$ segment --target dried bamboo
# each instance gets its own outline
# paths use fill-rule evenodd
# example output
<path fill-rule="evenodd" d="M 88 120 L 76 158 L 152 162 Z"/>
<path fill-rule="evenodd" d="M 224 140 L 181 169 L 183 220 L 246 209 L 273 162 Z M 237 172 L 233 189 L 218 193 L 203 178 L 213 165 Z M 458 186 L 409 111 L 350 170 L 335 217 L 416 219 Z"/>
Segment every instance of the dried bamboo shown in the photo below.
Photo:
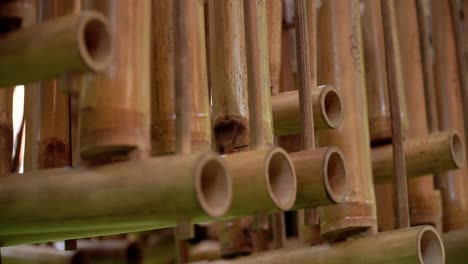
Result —
<path fill-rule="evenodd" d="M 96 12 L 85 12 L 78 15 L 73 14 L 15 31 L 2 37 L 0 44 L 0 70 L 3 74 L 0 80 L 0 86 L 14 85 L 31 82 L 37 80 L 50 78 L 68 71 L 89 71 L 98 72 L 104 70 L 110 62 L 111 43 L 109 30 L 106 19 Z"/>
<path fill-rule="evenodd" d="M 364 11 L 362 15 L 362 29 L 364 52 L 366 84 L 369 119 L 369 130 L 371 142 L 377 144 L 384 142 L 389 142 L 391 139 L 391 128 L 390 111 L 387 76 L 387 59 L 381 10 L 381 1 L 366 0 L 364 3 Z M 408 125 L 406 108 L 405 96 L 400 86 L 399 91 L 400 114 L 404 132 L 407 130 Z M 398 77 L 397 81 L 400 85 L 403 81 Z"/>
<path fill-rule="evenodd" d="M 449 0 L 442 0 L 438 1 L 431 1 L 434 57 L 434 73 L 439 125 L 441 130 L 455 129 L 461 133 L 464 131 L 464 126 L 462 114 L 461 90 L 457 64 L 455 42 L 450 10 Z M 448 172 L 444 179 L 442 191 L 443 205 L 444 230 L 448 231 L 468 226 L 468 187 L 466 178 L 467 172 L 466 167 L 456 171 Z M 462 144 L 467 140 L 461 137 Z"/>
<path fill-rule="evenodd" d="M 270 80 L 270 85 L 272 94 L 276 94 L 279 93 L 280 78 L 281 62 L 281 42 L 282 42 L 281 38 L 283 10 L 283 1 L 279 0 L 266 0 L 267 13 L 268 27 L 268 44 L 269 58 Z"/>
<path fill-rule="evenodd" d="M 317 130 L 318 146 L 334 145 L 341 149 L 348 162 L 348 177 L 349 191 L 345 198 L 344 203 L 321 207 L 319 209 L 322 236 L 331 240 L 338 239 L 349 234 L 355 234 L 362 231 L 373 230 L 376 226 L 375 200 L 373 186 L 367 117 L 367 106 L 363 68 L 360 18 L 358 1 L 331 0 L 323 2 L 318 14 L 318 51 L 318 83 L 333 83 L 341 93 L 344 103 L 343 111 L 347 114 L 342 123 L 337 129 L 324 131 Z"/>
<path fill-rule="evenodd" d="M 59 169 L 31 172 L 21 176 L 15 175 L 4 177 L 1 181 L 0 211 L 4 212 L 0 220 L 1 226 L 0 234 L 18 234 L 81 231 L 104 229 L 114 229 L 144 226 L 150 229 L 174 226 L 177 220 L 193 218 L 196 222 L 209 217 L 219 217 L 229 208 L 231 192 L 231 182 L 222 161 L 211 152 L 179 156 L 169 156 L 132 162 L 121 162 L 117 164 L 98 167 L 93 169 Z M 186 195 L 177 197 L 173 195 L 181 193 Z M 79 207 L 69 207 L 74 204 L 79 204 Z M 24 185 L 24 180 L 30 184 Z M 33 185 L 34 192 L 30 191 Z M 117 201 L 114 197 L 120 197 Z M 169 198 L 173 202 L 168 203 Z"/>
<path fill-rule="evenodd" d="M 294 164 L 296 174 L 298 187 L 296 200 L 294 205 L 294 209 L 324 205 L 342 202 L 347 190 L 347 181 L 346 164 L 342 152 L 334 147 L 325 147 L 321 148 L 305 150 L 289 154 Z"/>
<path fill-rule="evenodd" d="M 453 131 L 447 131 L 432 134 L 426 137 L 411 138 L 404 141 L 405 158 L 407 166 L 407 173 L 408 177 L 422 176 L 434 172 L 444 172 L 463 167 L 465 159 L 464 147 L 457 132 Z M 384 145 L 386 146 L 374 147 L 372 150 L 372 161 L 373 173 L 375 182 L 390 181 L 393 172 L 392 163 L 392 145 Z"/>
<path fill-rule="evenodd" d="M 227 153 L 244 148 L 249 145 L 249 118 L 247 80 L 246 50 L 244 20 L 244 4 L 242 0 L 219 1 L 215 0 L 209 1 L 210 49 L 210 82 L 212 101 L 212 118 L 217 150 L 222 153 Z"/>
<path fill-rule="evenodd" d="M 110 158 L 108 154 L 116 154 L 125 155 L 132 151 L 144 155 L 149 153 L 150 143 L 150 41 L 151 8 L 149 0 L 142 0 L 130 2 L 124 0 L 112 1 L 108 0 L 102 1 L 85 0 L 83 4 L 84 10 L 94 10 L 102 12 L 109 20 L 110 30 L 115 40 L 111 64 L 104 73 L 88 77 L 89 87 L 81 93 L 80 104 L 80 154 L 85 159 L 91 159 L 102 155 Z"/>
<path fill-rule="evenodd" d="M 382 233 L 348 241 L 332 244 L 325 244 L 321 246 L 279 250 L 231 260 L 224 260 L 197 262 L 199 264 L 224 264 L 231 263 L 246 264 L 250 263 L 261 264 L 280 264 L 297 263 L 301 264 L 310 263 L 314 259 L 314 263 L 325 264 L 351 263 L 368 264 L 412 263 L 429 264 L 427 263 L 440 264 L 445 263 L 445 258 L 444 247 L 440 237 L 436 230 L 429 226 L 421 226 Z"/>
<path fill-rule="evenodd" d="M 340 93 L 332 85 L 324 85 L 318 90 L 313 89 L 312 96 L 313 101 L 312 101 L 314 117 L 314 128 L 317 130 L 334 129 L 341 125 L 344 116 L 343 109 L 343 104 Z M 288 91 L 272 96 L 272 100 L 273 120 L 276 136 L 296 134 L 300 133 L 300 123 L 298 91 Z"/>
<path fill-rule="evenodd" d="M 442 235 L 442 237 L 446 253 L 446 263 L 455 264 L 460 264 L 465 263 L 468 258 L 468 229 L 464 228 L 466 229 L 462 229 L 448 232 Z"/>
<path fill-rule="evenodd" d="M 416 4 L 415 0 L 397 0 L 395 6 L 401 55 L 403 79 L 404 83 L 406 98 L 411 98 L 411 103 L 407 105 L 408 117 L 408 138 L 424 137 L 429 135 L 429 130 L 425 103 L 423 70 L 419 39 L 414 37 L 419 34 L 417 17 Z M 412 179 L 408 179 L 408 188 L 411 225 L 430 224 L 440 228 L 442 224 L 441 219 L 440 201 L 435 200 L 440 197 L 435 193 L 434 186 L 434 180 L 432 175 L 425 175 Z"/>
<path fill-rule="evenodd" d="M 12 172 L 12 165 L 13 143 L 13 121 L 12 117 L 13 107 L 13 97 L 14 87 L 9 88 L 0 90 L 0 177 L 4 175 Z"/>

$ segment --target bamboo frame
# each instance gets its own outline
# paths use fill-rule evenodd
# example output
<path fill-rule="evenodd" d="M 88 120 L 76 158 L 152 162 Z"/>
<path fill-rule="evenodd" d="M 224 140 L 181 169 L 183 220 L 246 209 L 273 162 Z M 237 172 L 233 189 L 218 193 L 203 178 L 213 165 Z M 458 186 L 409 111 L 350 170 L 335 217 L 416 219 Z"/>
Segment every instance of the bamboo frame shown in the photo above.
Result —
<path fill-rule="evenodd" d="M 319 86 L 320 90 L 312 90 L 312 101 L 314 117 L 314 126 L 315 130 L 334 129 L 341 125 L 344 116 L 342 99 L 339 91 L 330 85 Z M 297 91 L 288 91 L 272 96 L 272 109 L 275 134 L 277 136 L 296 134 L 300 133 L 299 95 Z"/>
<path fill-rule="evenodd" d="M 430 263 L 439 264 L 445 263 L 445 258 L 444 247 L 440 237 L 436 230 L 429 226 L 422 226 L 381 233 L 361 238 L 343 242 L 331 244 L 326 244 L 314 247 L 306 247 L 273 251 L 264 254 L 260 254 L 231 260 L 224 260 L 197 262 L 193 262 L 193 264 L 242 264 L 267 263 L 271 264 L 308 263 L 312 260 L 319 264 L 334 264 L 343 263 L 343 259 L 348 263 L 371 264 L 410 263 L 415 263 L 426 264 Z M 393 246 L 388 247 L 389 243 Z"/>
<path fill-rule="evenodd" d="M 445 131 L 443 132 L 435 133 L 425 137 L 411 138 L 404 141 L 404 147 L 407 172 L 408 177 L 422 176 L 434 172 L 445 172 L 450 170 L 462 168 L 465 160 L 464 146 L 457 132 L 453 131 Z M 372 149 L 372 161 L 373 173 L 375 182 L 390 181 L 393 172 L 392 163 L 392 145 L 379 146 Z"/>
<path fill-rule="evenodd" d="M 179 219 L 193 219 L 198 222 L 209 217 L 219 217 L 228 209 L 231 199 L 231 182 L 223 163 L 217 156 L 211 153 L 200 153 L 188 155 L 163 157 L 132 162 L 126 162 L 89 169 L 59 169 L 31 172 L 18 177 L 14 174 L 1 180 L 1 207 L 3 212 L 10 212 L 0 219 L 2 228 L 0 235 L 17 234 L 83 231 L 87 230 L 136 228 L 144 226 L 150 229 L 174 226 Z M 167 203 L 168 198 L 173 197 L 174 193 L 185 193 L 185 195 Z M 132 199 L 120 199 L 111 206 L 116 197 L 132 197 Z M 82 208 L 78 207 L 69 208 L 69 204 L 80 204 Z M 34 186 L 35 192 L 31 193 L 28 186 Z M 24 186 L 23 181 L 27 181 L 31 185 Z M 44 205 L 49 206 L 51 210 L 44 209 Z M 118 187 L 125 186 L 125 190 Z M 148 212 L 147 208 L 154 208 Z M 95 236 L 100 234 L 96 231 Z"/>
<path fill-rule="evenodd" d="M 53 77 L 69 71 L 87 71 L 98 72 L 102 71 L 109 65 L 111 49 L 111 39 L 106 19 L 96 12 L 84 12 L 79 15 L 72 14 L 39 24 L 33 25 L 6 35 L 0 43 L 0 70 L 3 74 L 0 80 L 0 87 L 20 84 Z"/>
<path fill-rule="evenodd" d="M 112 1 L 108 0 L 95 2 L 97 1 L 83 1 L 83 10 L 101 11 L 109 20 L 109 30 L 113 37 L 114 48 L 112 54 L 112 60 L 110 65 L 104 73 L 89 76 L 88 87 L 80 95 L 80 154 L 84 160 L 94 160 L 98 157 L 112 158 L 116 155 L 126 155 L 133 151 L 142 156 L 149 154 L 150 142 L 150 35 L 151 13 L 150 0 L 140 0 L 130 4 L 124 0 Z"/>
<path fill-rule="evenodd" d="M 431 1 L 434 57 L 434 63 L 433 61 L 435 86 L 439 125 L 441 130 L 454 129 L 463 134 L 464 128 L 459 75 L 457 64 L 454 30 L 451 18 L 449 0 L 442 0 L 440 1 Z M 444 231 L 448 231 L 468 226 L 468 193 L 466 176 L 468 171 L 465 166 L 459 170 L 450 172 L 443 178 L 443 186 L 442 191 L 443 205 Z M 466 142 L 465 138 L 461 137 L 462 143 Z"/>
<path fill-rule="evenodd" d="M 318 43 L 317 59 L 318 83 L 333 83 L 341 93 L 344 103 L 343 111 L 347 114 L 342 123 L 337 129 L 324 131 L 317 131 L 317 138 L 318 146 L 334 145 L 340 149 L 349 162 L 348 173 L 349 190 L 344 203 L 329 206 L 319 207 L 319 212 L 322 236 L 329 240 L 339 239 L 354 234 L 367 231 L 376 231 L 376 219 L 375 202 L 369 144 L 367 104 L 365 92 L 365 82 L 363 74 L 361 27 L 358 1 L 329 0 L 324 2 L 318 12 L 317 23 L 322 26 L 317 27 Z"/>

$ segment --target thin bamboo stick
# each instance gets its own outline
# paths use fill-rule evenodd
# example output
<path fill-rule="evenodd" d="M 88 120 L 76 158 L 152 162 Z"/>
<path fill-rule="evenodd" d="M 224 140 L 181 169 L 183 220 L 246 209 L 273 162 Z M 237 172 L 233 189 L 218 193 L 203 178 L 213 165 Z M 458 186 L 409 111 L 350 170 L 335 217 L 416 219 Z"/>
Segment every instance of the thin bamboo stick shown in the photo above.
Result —
<path fill-rule="evenodd" d="M 461 90 L 458 70 L 457 65 L 456 52 L 453 28 L 450 11 L 449 0 L 441 0 L 439 1 L 431 1 L 434 57 L 434 70 L 436 97 L 437 104 L 439 125 L 441 130 L 455 129 L 461 133 L 465 132 L 462 114 Z M 444 179 L 442 192 L 443 204 L 444 230 L 448 231 L 468 226 L 468 189 L 466 177 L 467 173 L 466 167 L 456 171 L 448 172 Z M 462 137 L 461 138 L 462 145 L 467 140 Z"/>
<path fill-rule="evenodd" d="M 141 0 L 130 3 L 124 0 L 112 1 L 108 0 L 102 1 L 90 1 L 83 1 L 83 9 L 101 11 L 109 20 L 109 27 L 115 44 L 112 54 L 112 61 L 106 72 L 89 77 L 89 87 L 80 94 L 80 154 L 85 159 L 90 160 L 100 156 L 111 158 L 108 154 L 117 154 L 124 155 L 134 151 L 142 155 L 149 153 L 150 143 L 150 39 L 151 8 L 149 0 Z"/>
<path fill-rule="evenodd" d="M 409 123 L 408 128 L 408 137 L 411 138 L 429 135 L 429 129 L 425 104 L 423 69 L 420 44 L 418 38 L 414 38 L 419 34 L 417 18 L 416 3 L 414 0 L 396 0 L 395 5 L 401 55 L 403 79 L 404 82 L 406 98 L 411 98 L 411 103 L 407 105 Z M 439 196 L 435 193 L 434 186 L 434 179 L 432 175 L 426 175 L 412 179 L 408 179 L 408 188 L 411 225 L 428 224 L 441 228 L 442 224 L 440 205 L 440 201 L 436 200 Z"/>
<path fill-rule="evenodd" d="M 344 116 L 343 109 L 343 103 L 339 91 L 330 85 L 323 85 L 319 90 L 315 89 L 312 92 L 312 101 L 314 117 L 314 128 L 317 130 L 334 129 L 341 125 Z M 274 122 L 275 135 L 286 135 L 297 134 L 300 132 L 299 97 L 298 91 L 288 91 L 272 96 L 273 124 Z"/>
<path fill-rule="evenodd" d="M 382 233 L 348 241 L 338 243 L 321 245 L 321 246 L 279 250 L 231 260 L 224 260 L 197 262 L 199 264 L 204 264 L 208 263 L 217 264 L 237 263 L 242 264 L 252 263 L 261 264 L 309 263 L 314 259 L 314 263 L 327 264 L 349 263 L 370 264 L 377 263 L 381 264 L 400 263 L 415 263 L 426 264 L 430 263 L 439 264 L 445 263 L 445 258 L 444 247 L 440 237 L 436 230 L 429 226 L 421 226 Z"/>
<path fill-rule="evenodd" d="M 95 229 L 112 229 L 145 226 L 149 229 L 174 226 L 177 220 L 193 218 L 195 222 L 208 216 L 221 216 L 229 208 L 231 191 L 231 182 L 222 161 L 215 155 L 210 153 L 200 153 L 188 155 L 163 157 L 132 162 L 122 162 L 117 164 L 98 167 L 94 169 L 59 169 L 31 172 L 21 176 L 13 175 L 1 179 L 0 211 L 4 212 L 1 219 L 1 234 L 19 234 L 76 231 L 83 231 Z M 184 193 L 184 196 L 174 197 L 174 194 Z M 79 207 L 69 207 L 74 204 L 79 204 Z M 34 192 L 30 192 L 33 185 Z M 115 200 L 115 196 L 122 199 Z M 29 184 L 23 185 L 26 180 Z M 173 201 L 168 203 L 168 198 Z"/>
<path fill-rule="evenodd" d="M 455 264 L 460 264 L 465 263 L 468 258 L 468 229 L 464 228 L 466 229 L 462 229 L 448 232 L 442 235 L 444 245 L 446 252 L 446 263 Z"/>
<path fill-rule="evenodd" d="M 79 15 L 70 15 L 58 18 L 54 20 L 28 27 L 5 35 L 0 43 L 0 70 L 3 74 L 0 80 L 0 86 L 14 85 L 31 82 L 37 80 L 50 78 L 68 71 L 86 71 L 99 72 L 106 68 L 110 60 L 111 44 L 108 26 L 106 20 L 99 14 L 92 12 L 85 12 Z"/>
<path fill-rule="evenodd" d="M 422 176 L 434 172 L 445 172 L 450 170 L 463 168 L 465 159 L 464 147 L 457 132 L 453 131 L 445 131 L 443 132 L 435 133 L 425 137 L 411 138 L 404 141 L 405 158 L 408 177 Z M 374 147 L 372 150 L 372 163 L 374 178 L 375 182 L 390 181 L 393 172 L 392 165 L 392 145 L 384 145 L 386 146 Z"/>
<path fill-rule="evenodd" d="M 282 23 L 283 11 L 283 0 L 266 0 L 267 13 L 268 29 L 268 41 L 269 61 L 270 81 L 271 91 L 273 95 L 279 93 L 280 78 L 281 62 L 281 47 L 282 49 L 281 40 Z"/>
<path fill-rule="evenodd" d="M 344 202 L 340 204 L 321 207 L 319 209 L 322 236 L 330 240 L 339 239 L 346 236 L 369 230 L 374 230 L 376 226 L 375 200 L 372 175 L 367 117 L 367 105 L 363 72 L 360 17 L 358 1 L 331 0 L 322 2 L 322 6 L 318 12 L 318 45 L 318 83 L 333 83 L 341 93 L 344 103 L 343 111 L 347 114 L 342 123 L 337 129 L 317 132 L 318 146 L 333 145 L 339 147 L 349 162 L 348 173 L 349 190 Z"/>

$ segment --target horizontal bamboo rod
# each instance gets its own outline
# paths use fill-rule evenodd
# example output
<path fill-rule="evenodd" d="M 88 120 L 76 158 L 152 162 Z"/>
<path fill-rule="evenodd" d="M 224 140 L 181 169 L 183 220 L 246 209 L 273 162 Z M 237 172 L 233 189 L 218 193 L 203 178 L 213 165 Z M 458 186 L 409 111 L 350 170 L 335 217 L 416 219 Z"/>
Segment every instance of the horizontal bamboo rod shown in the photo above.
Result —
<path fill-rule="evenodd" d="M 319 86 L 322 89 L 314 89 L 312 93 L 314 121 L 314 126 L 315 130 L 333 129 L 338 127 L 342 123 L 344 114 L 343 109 L 343 104 L 340 92 L 330 85 Z M 275 135 L 287 135 L 300 133 L 301 128 L 300 124 L 299 103 L 299 94 L 297 90 L 293 91 L 285 92 L 272 96 L 272 103 L 274 130 Z"/>
<path fill-rule="evenodd" d="M 404 150 L 408 177 L 422 176 L 426 174 L 438 172 L 443 172 L 463 167 L 465 158 L 464 146 L 457 132 L 452 130 L 434 133 L 426 137 L 411 138 L 404 141 Z M 388 181 L 392 179 L 393 168 L 392 163 L 392 145 L 379 146 L 372 149 L 372 163 L 374 179 L 376 183 L 384 181 Z"/>
<path fill-rule="evenodd" d="M 94 229 L 119 229 L 142 226 L 152 229 L 175 226 L 178 220 L 192 219 L 196 222 L 211 217 L 221 216 L 228 209 L 231 199 L 231 181 L 222 160 L 211 152 L 187 155 L 170 156 L 131 162 L 126 162 L 89 169 L 61 169 L 37 171 L 21 175 L 11 175 L 1 179 L 0 188 L 0 234 L 27 234 L 55 232 L 84 231 Z"/>
<path fill-rule="evenodd" d="M 464 264 L 468 258 L 468 229 L 464 229 L 456 230 L 448 232 L 442 235 L 444 245 L 446 254 L 446 263 L 453 264 Z"/>
<path fill-rule="evenodd" d="M 294 207 L 296 209 L 342 202 L 347 190 L 347 180 L 346 165 L 343 154 L 340 150 L 334 147 L 324 147 L 322 148 L 312 149 L 291 153 L 290 155 L 294 165 L 296 174 L 298 187 L 296 201 Z"/>
<path fill-rule="evenodd" d="M 109 65 L 112 46 L 107 20 L 100 14 L 93 12 L 84 12 L 79 15 L 74 14 L 61 17 L 39 24 L 34 25 L 11 33 L 1 38 L 0 45 L 0 70 L 2 74 L 0 78 L 0 87 L 20 84 L 53 77 L 69 71 L 85 71 L 98 72 L 103 70 Z"/>
<path fill-rule="evenodd" d="M 251 264 L 303 264 L 307 263 L 326 264 L 341 264 L 345 262 L 351 264 L 355 263 L 364 264 L 382 264 L 405 263 L 434 264 L 440 264 L 445 263 L 445 257 L 444 248 L 440 236 L 434 228 L 429 226 L 421 226 L 381 233 L 361 238 L 333 244 L 325 244 L 320 246 L 278 250 L 254 255 L 231 260 L 224 260 L 196 262 L 198 264 Z"/>

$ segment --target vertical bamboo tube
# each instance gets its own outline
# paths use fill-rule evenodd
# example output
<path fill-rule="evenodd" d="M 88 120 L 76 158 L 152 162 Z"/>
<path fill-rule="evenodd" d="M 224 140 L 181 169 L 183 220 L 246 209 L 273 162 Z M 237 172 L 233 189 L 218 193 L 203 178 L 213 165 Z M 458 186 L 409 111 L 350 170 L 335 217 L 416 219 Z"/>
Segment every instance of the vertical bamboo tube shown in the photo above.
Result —
<path fill-rule="evenodd" d="M 282 50 L 281 42 L 282 28 L 283 6 L 283 0 L 267 0 L 266 3 L 267 9 L 268 31 L 268 43 L 269 59 L 270 79 L 271 93 L 275 94 L 279 93 L 280 78 L 281 62 L 281 48 Z"/>
<path fill-rule="evenodd" d="M 318 83 L 332 83 L 339 89 L 343 97 L 345 117 L 341 126 L 334 130 L 317 132 L 317 141 L 320 146 L 334 145 L 340 148 L 349 163 L 348 171 L 349 191 L 342 204 L 320 207 L 319 210 L 322 236 L 331 240 L 338 239 L 347 235 L 369 230 L 375 231 L 376 225 L 376 216 L 369 142 L 367 104 L 365 90 L 364 72 L 362 58 L 362 47 L 360 25 L 359 1 L 351 1 L 331 0 L 323 2 L 318 14 L 318 39 L 317 63 L 318 65 Z"/>
<path fill-rule="evenodd" d="M 150 86 L 149 82 L 150 36 L 150 15 L 151 9 L 149 0 L 141 0 L 129 2 L 124 0 L 110 1 L 111 0 L 98 1 L 84 0 L 83 9 L 92 9 L 102 12 L 109 20 L 114 45 L 111 64 L 105 73 L 89 76 L 89 87 L 81 93 L 80 106 L 80 151 L 83 158 L 90 159 L 96 157 L 114 154 L 124 155 L 135 150 L 143 155 L 149 152 L 150 140 Z"/>
<path fill-rule="evenodd" d="M 419 34 L 417 19 L 416 2 L 413 0 L 396 0 L 395 5 L 402 64 L 401 62 L 406 98 L 411 98 L 411 103 L 407 105 L 408 115 L 408 138 L 423 136 L 427 136 L 429 133 L 424 97 L 424 84 L 420 51 L 419 39 L 415 37 Z M 440 230 L 442 222 L 442 212 L 440 207 L 440 201 L 436 201 L 439 197 L 434 190 L 433 175 L 427 175 L 418 178 L 408 179 L 408 188 L 411 225 L 431 224 Z"/>
<path fill-rule="evenodd" d="M 217 150 L 222 153 L 229 153 L 244 148 L 250 144 L 249 135 L 249 119 L 248 96 L 247 86 L 248 80 L 247 74 L 244 19 L 244 14 L 243 12 L 244 4 L 242 0 L 233 0 L 225 1 L 209 0 L 210 50 L 210 82 L 212 101 L 212 118 Z"/>
<path fill-rule="evenodd" d="M 462 114 L 460 79 L 458 73 L 454 35 L 450 11 L 449 0 L 442 0 L 438 1 L 431 1 L 434 56 L 434 73 L 439 125 L 441 130 L 451 129 L 455 129 L 462 133 L 464 126 Z M 459 170 L 448 172 L 444 179 L 442 193 L 444 230 L 448 231 L 468 226 L 468 213 L 467 172 L 466 167 Z M 462 142 L 466 142 L 462 136 Z"/>

